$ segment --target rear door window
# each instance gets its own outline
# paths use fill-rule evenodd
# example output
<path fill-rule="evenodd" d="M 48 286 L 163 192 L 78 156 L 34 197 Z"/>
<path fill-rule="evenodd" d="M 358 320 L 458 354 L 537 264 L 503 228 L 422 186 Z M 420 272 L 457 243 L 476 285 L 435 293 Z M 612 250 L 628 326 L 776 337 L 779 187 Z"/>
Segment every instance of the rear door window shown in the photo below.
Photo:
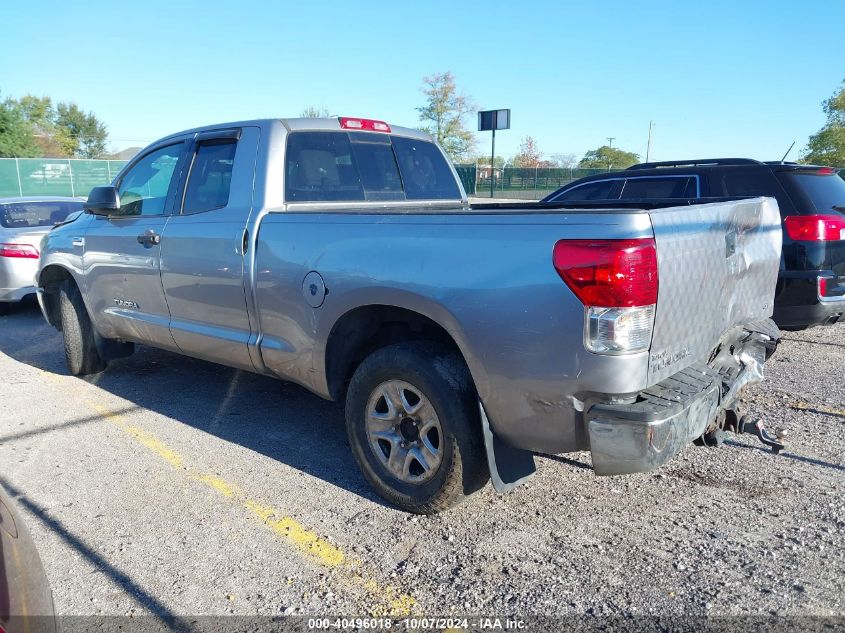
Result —
<path fill-rule="evenodd" d="M 698 198 L 697 181 L 694 176 L 672 176 L 670 177 L 650 177 L 630 178 L 626 179 L 621 194 L 621 199 L 661 199 L 684 198 Z"/>
<path fill-rule="evenodd" d="M 187 214 L 198 213 L 226 207 L 228 203 L 235 152 L 237 145 L 236 140 L 225 140 L 227 141 L 203 143 L 197 149 L 186 187 L 185 200 L 183 213 Z"/>
<path fill-rule="evenodd" d="M 832 211 L 845 212 L 845 181 L 837 174 L 827 174 L 816 172 L 788 171 L 777 172 L 778 178 L 801 211 L 810 214 L 815 213 L 824 214 Z"/>
<path fill-rule="evenodd" d="M 591 181 L 584 184 L 578 185 L 559 194 L 550 200 L 562 202 L 573 201 L 584 201 L 599 200 L 618 199 L 618 194 L 614 190 L 618 191 L 619 180 L 609 180 Z"/>
<path fill-rule="evenodd" d="M 43 202 L 33 201 L 31 202 L 19 202 L 0 205 L 0 226 L 13 229 L 22 229 L 53 226 L 64 221 L 71 213 L 82 210 L 83 202 L 67 201 L 57 201 Z"/>

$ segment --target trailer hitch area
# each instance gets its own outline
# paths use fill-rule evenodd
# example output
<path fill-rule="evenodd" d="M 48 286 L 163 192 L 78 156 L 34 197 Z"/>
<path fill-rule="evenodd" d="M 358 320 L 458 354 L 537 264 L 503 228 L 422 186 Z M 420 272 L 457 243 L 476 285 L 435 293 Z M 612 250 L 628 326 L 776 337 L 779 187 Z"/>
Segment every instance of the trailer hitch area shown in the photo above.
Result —
<path fill-rule="evenodd" d="M 766 428 L 762 420 L 758 419 L 752 419 L 747 416 L 742 416 L 738 425 L 737 434 L 747 433 L 755 435 L 761 442 L 771 448 L 772 453 L 776 455 L 786 448 L 785 442 L 787 435 L 786 429 L 777 429 L 773 437 Z"/>

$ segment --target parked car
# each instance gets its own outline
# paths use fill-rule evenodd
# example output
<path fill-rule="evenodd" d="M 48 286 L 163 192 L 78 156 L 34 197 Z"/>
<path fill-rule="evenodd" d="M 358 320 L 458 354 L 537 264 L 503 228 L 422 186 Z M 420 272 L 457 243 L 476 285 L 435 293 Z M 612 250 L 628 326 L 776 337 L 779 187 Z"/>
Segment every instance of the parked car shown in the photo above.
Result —
<path fill-rule="evenodd" d="M 18 198 L 0 198 L 0 314 L 4 314 L 8 309 L 10 304 L 21 300 L 28 295 L 34 295 L 36 291 L 34 281 L 38 265 L 39 251 L 41 239 L 53 226 L 66 220 L 70 214 L 82 211 L 84 199 L 75 198 L 55 197 L 20 197 Z"/>
<path fill-rule="evenodd" d="M 845 312 L 845 182 L 834 168 L 778 162 L 762 162 L 750 159 L 729 158 L 642 163 L 625 170 L 578 179 L 544 198 L 546 202 L 593 200 L 672 199 L 693 199 L 715 196 L 770 196 L 777 199 L 783 225 L 783 255 L 775 297 L 774 321 L 783 329 L 797 329 L 838 322 Z"/>
<path fill-rule="evenodd" d="M 7 633 L 53 633 L 57 630 L 51 590 L 36 548 L 19 512 L 7 490 L 0 483 L 0 631 Z"/>
<path fill-rule="evenodd" d="M 349 447 L 369 483 L 387 500 L 411 512 L 440 512 L 492 480 L 498 491 L 506 490 L 534 472 L 533 454 L 589 450 L 597 474 L 632 473 L 658 467 L 691 442 L 731 420 L 742 386 L 762 379 L 761 366 L 776 345 L 779 332 L 770 319 L 781 245 L 777 202 L 767 198 L 702 205 L 648 204 L 606 205 L 469 204 L 453 166 L 428 134 L 366 118 L 261 120 L 204 127 L 168 136 L 145 149 L 122 170 L 111 186 L 91 190 L 84 215 L 51 231 L 45 238 L 38 277 L 39 300 L 47 322 L 61 329 L 69 371 L 78 375 L 103 371 L 109 359 L 130 354 L 136 342 L 299 383 L 324 398 L 345 401 Z"/>

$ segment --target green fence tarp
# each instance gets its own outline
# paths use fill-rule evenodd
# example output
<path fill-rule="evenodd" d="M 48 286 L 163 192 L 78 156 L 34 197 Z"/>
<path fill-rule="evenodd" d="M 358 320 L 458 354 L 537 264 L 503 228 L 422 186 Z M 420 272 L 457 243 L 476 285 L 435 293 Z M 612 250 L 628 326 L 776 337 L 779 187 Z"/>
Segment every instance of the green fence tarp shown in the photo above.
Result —
<path fill-rule="evenodd" d="M 493 196 L 499 198 L 540 199 L 561 187 L 583 177 L 597 174 L 606 173 L 607 169 L 569 168 L 528 168 L 506 167 L 496 169 L 493 175 Z M 456 169 L 468 195 L 482 197 L 489 197 L 491 190 L 491 176 L 489 166 L 463 165 L 456 165 Z"/>
<path fill-rule="evenodd" d="M 93 187 L 110 183 L 127 161 L 111 160 L 91 160 L 77 159 L 7 158 L 0 160 L 0 193 L 1 197 L 48 195 L 85 197 Z"/>
<path fill-rule="evenodd" d="M 461 181 L 467 195 L 475 195 L 476 191 L 477 167 L 471 164 L 469 165 L 460 164 L 455 166 L 456 171 Z"/>

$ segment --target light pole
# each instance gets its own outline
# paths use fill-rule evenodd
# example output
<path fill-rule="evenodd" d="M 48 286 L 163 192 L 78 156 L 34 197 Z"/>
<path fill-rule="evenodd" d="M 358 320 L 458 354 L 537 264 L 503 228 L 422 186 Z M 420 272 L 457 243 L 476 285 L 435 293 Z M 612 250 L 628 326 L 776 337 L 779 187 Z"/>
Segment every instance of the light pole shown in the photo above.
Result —
<path fill-rule="evenodd" d="M 650 119 L 649 126 L 648 137 L 646 157 L 646 163 L 649 162 L 650 151 L 652 142 L 652 131 L 654 124 Z"/>

